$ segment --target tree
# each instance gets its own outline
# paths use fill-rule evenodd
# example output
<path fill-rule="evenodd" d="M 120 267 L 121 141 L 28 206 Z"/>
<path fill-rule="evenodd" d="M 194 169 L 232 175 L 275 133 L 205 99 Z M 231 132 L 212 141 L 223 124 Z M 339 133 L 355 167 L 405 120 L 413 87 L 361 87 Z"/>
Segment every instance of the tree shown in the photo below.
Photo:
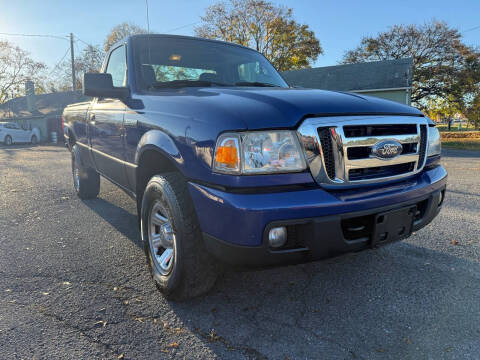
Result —
<path fill-rule="evenodd" d="M 90 72 L 100 72 L 105 54 L 101 46 L 99 45 L 89 45 L 84 48 L 80 54 L 75 57 L 74 63 L 76 78 L 76 89 L 82 89 L 82 79 L 83 73 Z M 70 91 L 72 87 L 71 60 L 65 60 L 53 70 L 53 77 L 46 82 L 45 87 L 51 91 L 49 92 L 62 91 Z"/>
<path fill-rule="evenodd" d="M 120 24 L 119 24 L 112 28 L 106 39 L 104 44 L 104 48 L 105 52 L 109 52 L 108 51 L 112 45 L 130 35 L 139 34 L 144 34 L 148 32 L 146 30 L 134 24 L 125 22 Z"/>
<path fill-rule="evenodd" d="M 37 83 L 42 79 L 43 70 L 46 68 L 46 65 L 40 62 L 34 61 L 27 52 L 7 41 L 0 41 L 0 103 L 4 103 L 10 98 L 16 97 L 24 94 L 24 88 L 26 80 L 31 80 Z"/>
<path fill-rule="evenodd" d="M 433 21 L 422 25 L 395 25 L 385 32 L 381 33 L 374 37 L 367 36 L 362 39 L 360 45 L 355 49 L 346 52 L 342 62 L 346 64 L 371 61 L 399 59 L 413 57 L 413 77 L 412 102 L 419 107 L 425 107 L 429 99 L 440 97 L 446 99 L 462 74 L 466 71 L 469 59 L 478 58 L 478 52 L 467 46 L 461 41 L 462 35 L 458 30 L 450 27 L 444 22 Z"/>
<path fill-rule="evenodd" d="M 441 98 L 429 99 L 425 107 L 425 112 L 428 117 L 434 120 L 443 122 L 453 118 L 457 114 L 461 112 L 461 110 L 457 103 L 453 99 L 451 95 L 446 98 Z"/>
<path fill-rule="evenodd" d="M 480 92 L 479 92 L 466 108 L 464 112 L 467 118 L 469 123 L 477 130 L 479 130 L 480 128 Z"/>
<path fill-rule="evenodd" d="M 195 29 L 196 35 L 201 37 L 226 41 L 250 47 L 264 54 L 273 64 L 280 71 L 310 67 L 313 62 L 323 53 L 320 43 L 308 26 L 297 23 L 293 18 L 293 9 L 278 7 L 268 1 L 260 0 L 230 0 L 226 2 L 221 2 L 207 7 L 205 15 L 201 17 L 203 24 Z"/>
<path fill-rule="evenodd" d="M 460 110 L 468 119 L 471 124 L 477 129 L 479 128 L 480 124 L 480 53 L 477 52 L 466 57 L 465 66 L 463 70 L 458 75 L 455 82 L 450 91 L 452 99 Z"/>
<path fill-rule="evenodd" d="M 100 72 L 101 68 L 105 55 L 105 53 L 102 48 L 98 45 L 89 45 L 85 48 L 84 48 L 80 56 L 75 59 L 76 70 L 82 73 L 87 72 Z"/>

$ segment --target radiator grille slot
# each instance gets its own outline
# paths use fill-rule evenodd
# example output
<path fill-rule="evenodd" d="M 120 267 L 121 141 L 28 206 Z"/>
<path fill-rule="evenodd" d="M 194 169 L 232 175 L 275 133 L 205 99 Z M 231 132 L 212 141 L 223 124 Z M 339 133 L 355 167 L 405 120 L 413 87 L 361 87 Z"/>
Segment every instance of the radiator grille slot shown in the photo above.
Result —
<path fill-rule="evenodd" d="M 409 163 L 405 163 L 393 165 L 389 165 L 377 167 L 364 168 L 360 169 L 349 169 L 349 177 L 350 181 L 366 180 L 370 179 L 387 177 L 394 176 L 413 171 L 415 163 L 411 162 Z"/>
<path fill-rule="evenodd" d="M 344 133 L 346 138 L 354 137 L 375 136 L 389 136 L 400 135 L 417 134 L 417 124 L 386 124 L 384 125 L 357 125 L 345 126 L 343 127 Z"/>
<path fill-rule="evenodd" d="M 371 155 L 372 147 L 370 146 L 362 146 L 360 147 L 351 147 L 347 149 L 347 153 L 348 159 L 352 160 L 359 159 L 367 159 Z M 417 150 L 417 143 L 408 143 L 406 144 L 402 144 L 403 149 L 401 154 L 414 154 Z"/>
<path fill-rule="evenodd" d="M 426 150 L 427 142 L 427 129 L 426 125 L 420 125 L 420 141 L 419 156 L 419 160 L 417 166 L 417 170 L 421 168 L 423 166 L 425 159 Z"/>
<path fill-rule="evenodd" d="M 335 179 L 335 164 L 333 152 L 333 147 L 330 128 L 319 128 L 318 131 L 320 142 L 322 148 L 323 156 L 325 167 L 327 174 L 330 179 Z"/>

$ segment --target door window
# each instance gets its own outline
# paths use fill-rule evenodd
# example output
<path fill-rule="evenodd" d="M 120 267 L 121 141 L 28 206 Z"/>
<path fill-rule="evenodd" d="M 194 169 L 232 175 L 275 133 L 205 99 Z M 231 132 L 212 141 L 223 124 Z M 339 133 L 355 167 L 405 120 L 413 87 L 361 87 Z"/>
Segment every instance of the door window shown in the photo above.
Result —
<path fill-rule="evenodd" d="M 106 73 L 108 73 L 112 75 L 113 86 L 118 87 L 122 87 L 126 85 L 126 62 L 125 47 L 121 46 L 112 51 L 110 56 L 108 64 L 106 69 Z"/>
<path fill-rule="evenodd" d="M 240 81 L 257 82 L 268 82 L 271 77 L 268 70 L 257 61 L 254 62 L 239 64 L 238 69 L 238 76 Z"/>

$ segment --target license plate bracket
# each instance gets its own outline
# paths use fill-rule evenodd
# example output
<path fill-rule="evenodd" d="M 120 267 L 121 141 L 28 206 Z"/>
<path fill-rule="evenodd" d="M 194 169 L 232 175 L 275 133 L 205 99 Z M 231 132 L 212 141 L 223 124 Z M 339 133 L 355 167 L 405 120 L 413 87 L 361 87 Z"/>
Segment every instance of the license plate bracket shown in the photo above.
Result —
<path fill-rule="evenodd" d="M 379 213 L 375 217 L 374 230 L 371 243 L 372 247 L 374 247 L 386 243 L 397 241 L 409 237 L 412 232 L 414 218 L 416 213 L 417 208 L 416 205 Z"/>

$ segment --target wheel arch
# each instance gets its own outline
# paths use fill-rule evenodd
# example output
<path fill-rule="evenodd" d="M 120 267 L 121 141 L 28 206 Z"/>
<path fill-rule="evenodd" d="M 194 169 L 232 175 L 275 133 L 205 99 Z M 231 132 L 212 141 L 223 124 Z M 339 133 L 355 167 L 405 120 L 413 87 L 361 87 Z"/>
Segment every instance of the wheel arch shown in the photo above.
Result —
<path fill-rule="evenodd" d="M 3 141 L 4 143 L 6 142 L 6 138 L 9 137 L 12 139 L 12 144 L 13 142 L 13 136 L 10 134 L 12 133 L 6 132 L 3 137 Z"/>
<path fill-rule="evenodd" d="M 76 141 L 76 137 L 74 132 L 72 128 L 71 128 L 65 124 L 64 127 L 64 137 L 70 151 L 72 151 L 74 144 L 75 146 Z"/>
<path fill-rule="evenodd" d="M 137 201 L 137 206 L 140 211 L 143 194 L 147 184 L 151 177 L 158 174 L 174 172 L 182 174 L 184 177 L 183 166 L 184 160 L 178 148 L 171 137 L 164 132 L 157 130 L 151 130 L 143 135 L 138 144 L 135 156 L 136 171 L 135 172 L 135 190 Z"/>

